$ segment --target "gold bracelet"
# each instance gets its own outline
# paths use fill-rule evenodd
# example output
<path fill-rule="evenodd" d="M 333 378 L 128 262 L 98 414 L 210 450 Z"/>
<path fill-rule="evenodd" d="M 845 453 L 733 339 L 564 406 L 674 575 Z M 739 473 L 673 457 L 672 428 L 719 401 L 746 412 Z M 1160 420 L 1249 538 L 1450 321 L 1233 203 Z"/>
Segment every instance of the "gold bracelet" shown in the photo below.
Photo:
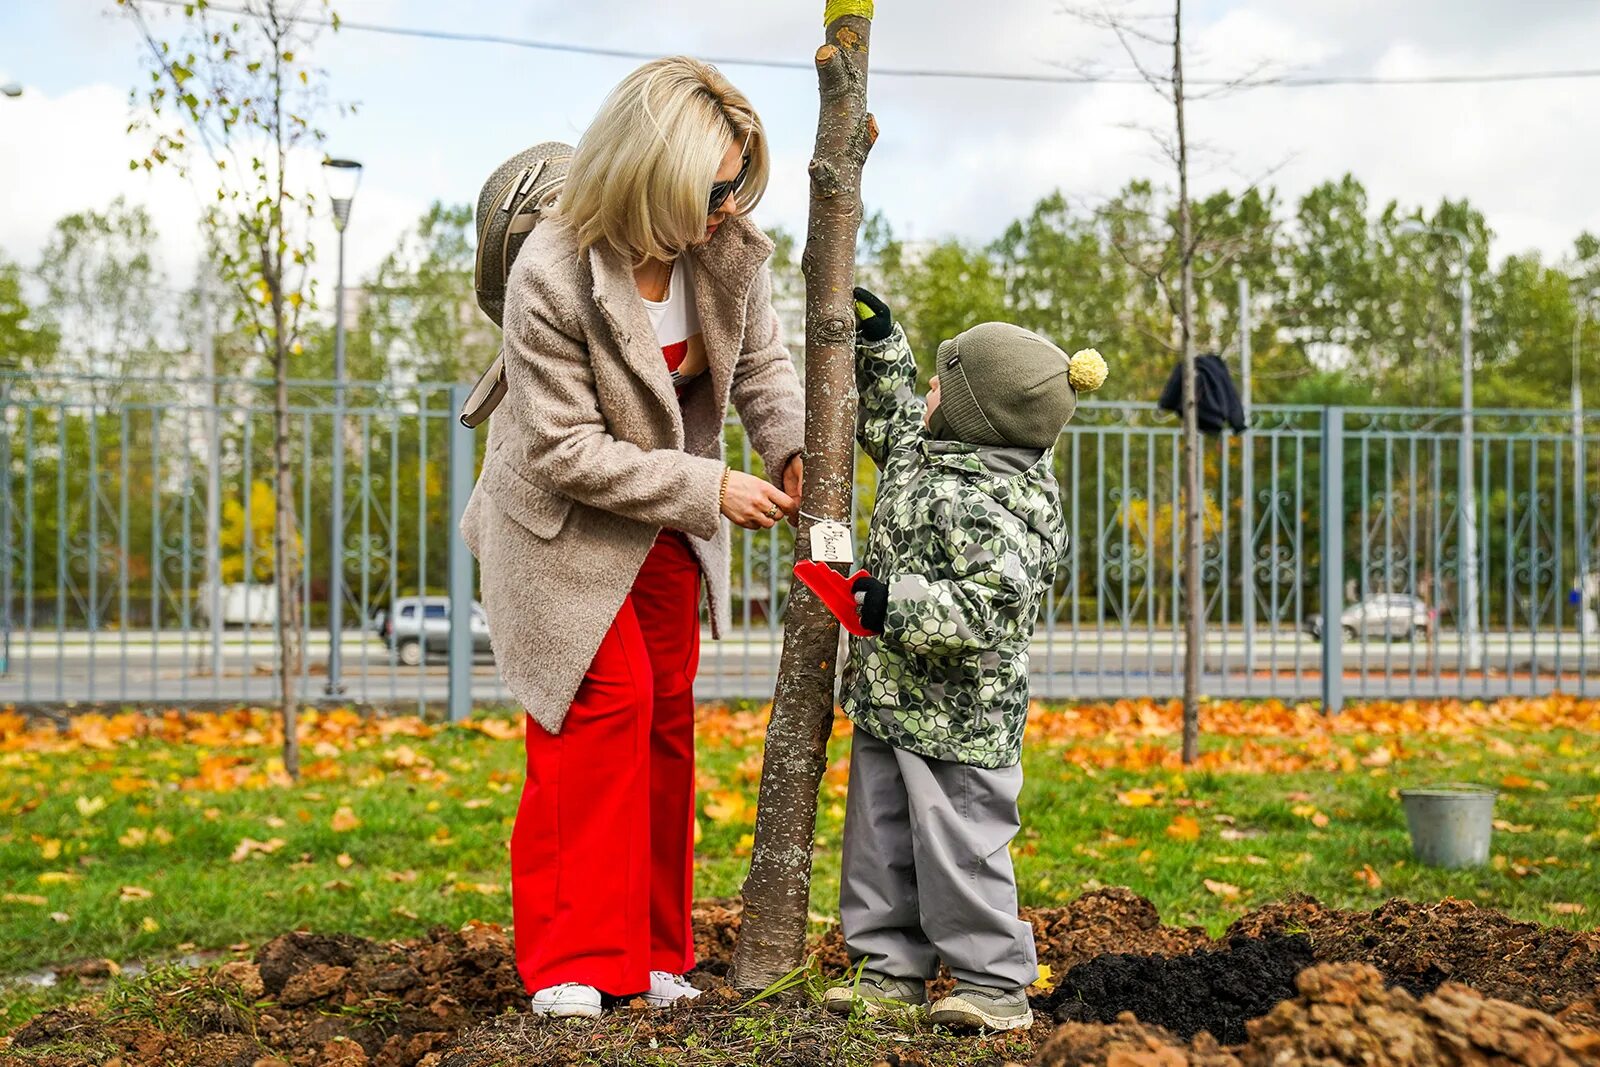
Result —
<path fill-rule="evenodd" d="M 719 512 L 725 512 L 726 504 L 726 497 L 729 479 L 732 473 L 730 465 L 725 467 L 721 480 L 719 495 Z"/>

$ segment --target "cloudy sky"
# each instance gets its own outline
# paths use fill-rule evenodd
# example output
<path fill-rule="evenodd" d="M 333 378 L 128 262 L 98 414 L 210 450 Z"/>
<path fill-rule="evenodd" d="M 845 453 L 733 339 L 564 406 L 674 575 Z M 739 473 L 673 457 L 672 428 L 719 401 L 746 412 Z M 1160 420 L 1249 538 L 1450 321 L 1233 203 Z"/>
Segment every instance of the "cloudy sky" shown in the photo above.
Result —
<path fill-rule="evenodd" d="M 1534 248 L 1558 257 L 1581 229 L 1600 230 L 1600 79 L 1513 84 L 1262 89 L 1193 104 L 1190 135 L 1207 147 L 1196 178 L 1201 190 L 1269 178 L 1290 197 L 1321 180 L 1352 170 L 1378 198 L 1430 206 L 1443 197 L 1469 197 L 1487 213 L 1499 255 Z M 497 161 L 534 140 L 576 138 L 606 92 L 635 62 L 503 46 L 403 39 L 346 29 L 316 46 L 336 98 L 360 102 L 358 116 L 331 121 L 328 151 L 365 162 L 366 175 L 349 235 L 352 267 L 369 270 L 431 200 L 469 201 Z M 988 238 L 1052 188 L 1092 203 L 1134 176 L 1164 174 L 1149 137 L 1129 126 L 1166 120 L 1159 101 L 1141 86 L 1022 84 L 884 77 L 873 80 L 870 99 L 884 133 L 868 165 L 865 198 L 907 235 Z M 179 275 L 193 262 L 195 193 L 174 175 L 147 177 L 126 169 L 140 145 L 126 134 L 129 89 L 140 78 L 139 41 L 111 0 L 0 0 L 0 83 L 18 81 L 25 95 L 0 104 L 0 252 L 25 262 L 35 258 L 53 220 L 71 211 L 103 206 L 119 193 L 150 205 L 163 231 L 170 270 Z M 1578 0 L 1190 0 L 1186 36 L 1194 42 L 1191 75 L 1226 77 L 1268 62 L 1279 73 L 1400 76 L 1592 67 L 1600 53 L 1600 1 Z M 806 61 L 820 41 L 820 1 L 640 0 L 335 0 L 346 20 L 653 51 Z M 1064 14 L 1059 0 L 879 0 L 872 61 L 882 66 L 1060 74 L 1065 63 L 1124 67 L 1114 40 Z M 817 100 L 812 72 L 725 66 L 762 112 L 774 146 L 778 171 L 759 221 L 801 229 L 805 213 L 804 167 L 814 132 Z"/>

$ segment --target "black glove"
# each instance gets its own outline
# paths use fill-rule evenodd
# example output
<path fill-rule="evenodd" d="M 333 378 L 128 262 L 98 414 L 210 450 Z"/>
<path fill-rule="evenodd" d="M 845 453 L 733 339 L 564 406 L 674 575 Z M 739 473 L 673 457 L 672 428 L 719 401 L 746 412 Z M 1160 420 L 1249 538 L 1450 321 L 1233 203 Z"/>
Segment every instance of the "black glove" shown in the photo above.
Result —
<path fill-rule="evenodd" d="M 858 595 L 858 615 L 863 627 L 875 633 L 882 633 L 884 627 L 888 602 L 889 590 L 886 584 L 869 575 L 863 575 L 852 582 L 851 591 Z M 865 291 L 858 289 L 858 294 Z"/>
<path fill-rule="evenodd" d="M 864 288 L 856 287 L 854 293 L 857 337 L 859 341 L 868 344 L 878 344 L 888 339 L 893 329 L 894 322 L 889 308 L 879 297 Z"/>

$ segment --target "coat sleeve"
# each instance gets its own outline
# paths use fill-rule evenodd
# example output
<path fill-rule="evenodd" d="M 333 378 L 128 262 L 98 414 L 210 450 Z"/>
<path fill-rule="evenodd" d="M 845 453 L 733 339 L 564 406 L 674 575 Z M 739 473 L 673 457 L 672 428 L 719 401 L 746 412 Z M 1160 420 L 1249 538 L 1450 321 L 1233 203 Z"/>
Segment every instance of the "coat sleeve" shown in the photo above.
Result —
<path fill-rule="evenodd" d="M 672 449 L 647 450 L 611 435 L 602 417 L 593 370 L 580 316 L 545 279 L 546 271 L 516 271 L 508 295 L 504 336 L 508 390 L 505 403 L 528 437 L 527 477 L 581 503 L 639 522 L 681 530 L 706 540 L 715 536 L 720 526 L 721 462 Z"/>
<path fill-rule="evenodd" d="M 856 378 L 859 401 L 856 437 L 863 451 L 882 469 L 894 451 L 915 441 L 920 433 L 926 401 L 915 393 L 916 363 L 902 328 L 896 324 L 889 338 L 876 345 L 858 344 L 856 351 Z"/>
<path fill-rule="evenodd" d="M 743 345 L 730 382 L 731 398 L 750 439 L 762 459 L 769 480 L 781 485 L 783 471 L 792 457 L 804 449 L 804 396 L 789 352 L 782 340 L 778 316 L 772 304 L 770 272 L 765 269 L 759 272 L 748 299 Z"/>
<path fill-rule="evenodd" d="M 1035 579 L 1028 572 L 1019 549 L 1028 535 L 1021 520 L 988 499 L 958 499 L 952 506 L 946 535 L 950 552 L 947 573 L 937 576 L 905 572 L 878 577 L 890 587 L 883 633 L 913 654 L 931 656 L 967 655 L 995 650 L 1007 636 L 1032 625 L 1021 617 Z"/>

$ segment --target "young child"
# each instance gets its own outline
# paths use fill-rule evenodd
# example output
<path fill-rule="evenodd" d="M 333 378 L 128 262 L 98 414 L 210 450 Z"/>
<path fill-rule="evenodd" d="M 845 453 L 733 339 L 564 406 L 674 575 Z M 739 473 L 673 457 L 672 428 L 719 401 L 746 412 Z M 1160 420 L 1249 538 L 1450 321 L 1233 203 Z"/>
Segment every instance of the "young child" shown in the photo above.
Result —
<path fill-rule="evenodd" d="M 1040 602 L 1068 541 L 1050 450 L 1075 409 L 1077 395 L 1103 383 L 1106 364 L 1092 349 L 1069 358 L 1050 341 L 1012 324 L 985 322 L 941 343 L 927 399 L 914 394 L 916 364 L 907 342 L 881 299 L 857 289 L 858 441 L 881 470 L 863 566 L 869 575 L 855 580 L 860 626 L 877 635 L 853 640 L 843 688 L 843 706 L 855 726 L 843 847 L 840 914 L 850 958 L 863 967 L 858 983 L 828 991 L 829 1009 L 848 1013 L 857 1002 L 873 1013 L 926 1006 L 926 984 L 943 960 L 957 981 L 953 993 L 932 1006 L 933 1023 L 1007 1031 L 1032 1025 L 1026 989 L 1038 976 L 1031 926 L 1020 920 L 1009 844 L 1019 829 L 1020 754 L 1029 698 L 1028 647 Z"/>

